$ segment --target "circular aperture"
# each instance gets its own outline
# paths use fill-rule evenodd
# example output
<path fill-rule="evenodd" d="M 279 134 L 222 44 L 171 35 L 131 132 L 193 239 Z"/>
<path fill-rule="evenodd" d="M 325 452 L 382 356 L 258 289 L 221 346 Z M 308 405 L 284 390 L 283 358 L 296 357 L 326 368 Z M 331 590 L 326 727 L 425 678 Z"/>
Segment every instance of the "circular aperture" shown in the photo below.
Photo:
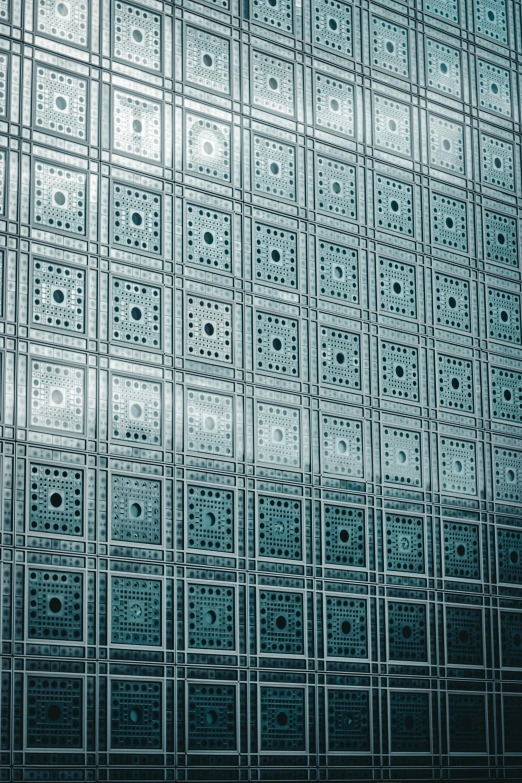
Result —
<path fill-rule="evenodd" d="M 278 338 L 274 338 L 272 341 L 272 345 L 274 350 L 279 351 L 282 349 L 282 343 L 280 339 Z"/>
<path fill-rule="evenodd" d="M 388 123 L 388 127 L 391 132 L 396 132 L 397 130 L 397 124 L 395 120 L 391 119 L 390 119 Z"/>
<path fill-rule="evenodd" d="M 405 717 L 404 721 L 404 725 L 407 730 L 412 730 L 414 725 L 414 721 L 413 716 L 409 715 Z"/>
<path fill-rule="evenodd" d="M 508 469 L 506 473 L 506 477 L 507 481 L 511 483 L 515 481 L 515 473 L 513 470 L 509 469 Z"/>
<path fill-rule="evenodd" d="M 206 244 L 211 245 L 214 243 L 214 238 L 213 234 L 209 231 L 206 231 L 203 236 L 203 238 Z"/>
<path fill-rule="evenodd" d="M 351 625 L 349 621 L 348 620 L 344 620 L 341 624 L 341 628 L 342 632 L 346 635 L 350 633 L 351 629 Z"/>
<path fill-rule="evenodd" d="M 345 360 L 345 356 L 342 352 L 338 352 L 336 355 L 336 362 L 341 365 L 344 364 Z"/>
<path fill-rule="evenodd" d="M 505 323 L 507 323 L 509 319 L 509 315 L 507 311 L 501 311 L 500 316 L 501 320 Z"/>
<path fill-rule="evenodd" d="M 283 441 L 283 432 L 280 428 L 275 428 L 273 432 L 273 441 L 277 443 L 279 443 Z"/>
<path fill-rule="evenodd" d="M 208 610 L 204 612 L 203 617 L 203 621 L 206 626 L 210 626 L 215 624 L 217 620 L 217 616 L 214 610 Z"/>
<path fill-rule="evenodd" d="M 206 724 L 210 726 L 215 725 L 218 721 L 218 715 L 216 711 L 212 709 L 208 709 L 205 714 L 205 720 Z"/>
<path fill-rule="evenodd" d="M 211 156 L 214 152 L 214 148 L 211 142 L 207 141 L 206 140 L 203 144 L 203 151 L 207 156 Z"/>
<path fill-rule="evenodd" d="M 466 643 L 469 639 L 469 635 L 467 631 L 465 630 L 461 630 L 459 633 L 459 640 L 464 643 Z"/>
<path fill-rule="evenodd" d="M 500 169 L 502 168 L 502 162 L 500 158 L 499 157 L 495 157 L 494 160 L 494 164 L 495 168 Z"/>
<path fill-rule="evenodd" d="M 205 67 L 209 68 L 212 67 L 213 63 L 213 59 L 211 55 L 207 53 L 203 55 L 202 61 Z"/>
<path fill-rule="evenodd" d="M 340 104 L 338 100 L 334 98 L 331 98 L 330 103 L 330 107 L 333 112 L 339 112 L 340 110 Z"/>
<path fill-rule="evenodd" d="M 459 382 L 458 378 L 453 378 L 451 381 L 451 385 L 454 390 L 458 390 L 460 386 L 460 382 Z"/>
<path fill-rule="evenodd" d="M 509 389 L 505 389 L 503 393 L 504 398 L 507 402 L 511 401 L 512 397 L 512 394 L 510 390 Z"/>
<path fill-rule="evenodd" d="M 129 710 L 129 718 L 132 723 L 139 723 L 142 719 L 142 713 L 141 709 L 137 707 L 134 707 Z"/>
<path fill-rule="evenodd" d="M 131 308 L 131 315 L 132 319 L 136 321 L 140 321 L 142 317 L 142 312 L 140 308 L 136 306 L 135 306 Z"/>
<path fill-rule="evenodd" d="M 288 722 L 288 716 L 284 711 L 283 713 L 282 711 L 277 714 L 276 719 L 277 724 L 282 727 L 286 726 Z"/>
<path fill-rule="evenodd" d="M 450 308 L 455 309 L 457 305 L 457 303 L 456 299 L 452 296 L 451 295 L 448 299 L 448 304 Z"/>
<path fill-rule="evenodd" d="M 271 174 L 275 176 L 279 175 L 280 171 L 280 167 L 279 166 L 276 162 L 272 162 L 270 165 L 270 170 Z"/>
<path fill-rule="evenodd" d="M 213 324 L 209 322 L 207 322 L 204 326 L 204 331 L 207 336 L 211 336 L 215 334 L 215 329 Z"/>
<path fill-rule="evenodd" d="M 393 53 L 395 49 L 394 43 L 390 41 L 387 41 L 385 47 L 387 52 L 389 53 Z"/>
<path fill-rule="evenodd" d="M 214 418 L 210 416 L 207 416 L 204 421 L 204 427 L 207 431 L 211 431 L 215 429 L 216 424 Z"/>
<path fill-rule="evenodd" d="M 51 394 L 51 398 L 53 403 L 56 405 L 62 405 L 64 401 L 64 396 L 61 390 L 58 389 L 54 389 Z"/>
<path fill-rule="evenodd" d="M 342 188 L 340 182 L 336 181 L 335 180 L 332 184 L 331 188 L 333 193 L 337 195 L 341 193 Z"/>
<path fill-rule="evenodd" d="M 62 495 L 58 492 L 53 492 L 50 497 L 50 503 L 53 508 L 59 508 L 62 506 L 63 500 Z"/>
<path fill-rule="evenodd" d="M 390 203 L 390 207 L 393 212 L 398 212 L 399 210 L 399 204 L 397 200 L 393 199 L 392 199 Z"/>
<path fill-rule="evenodd" d="M 504 245 L 506 240 L 504 234 L 500 233 L 497 236 L 497 240 L 500 245 Z"/>
<path fill-rule="evenodd" d="M 61 2 L 56 6 L 56 10 L 59 15 L 64 18 L 68 16 L 69 16 L 69 7 L 66 3 Z"/>
<path fill-rule="evenodd" d="M 347 452 L 348 448 L 346 441 L 342 440 L 339 440 L 337 444 L 337 450 L 339 454 L 344 454 Z"/>
<path fill-rule="evenodd" d="M 334 18 L 330 18 L 328 21 L 328 28 L 329 26 L 330 30 L 335 31 L 338 29 L 338 23 L 336 19 Z"/>
<path fill-rule="evenodd" d="M 463 544 L 459 544 L 456 549 L 457 553 L 459 557 L 463 557 L 465 555 L 466 549 L 464 545 Z"/>
<path fill-rule="evenodd" d="M 134 29 L 132 32 L 132 37 L 134 41 L 135 42 L 139 44 L 143 43 L 143 36 L 144 38 L 142 31 L 138 29 Z"/>
<path fill-rule="evenodd" d="M 136 502 L 131 504 L 130 508 L 130 512 L 131 516 L 135 518 L 139 518 L 142 514 L 142 506 L 138 503 Z"/>
<path fill-rule="evenodd" d="M 445 221 L 446 225 L 446 226 L 448 229 L 452 229 L 454 225 L 454 222 L 452 218 L 448 216 Z"/>
<path fill-rule="evenodd" d="M 271 252 L 271 260 L 276 263 L 280 262 L 281 258 L 281 254 L 280 253 L 277 249 L 273 249 Z"/>
<path fill-rule="evenodd" d="M 57 96 L 55 100 L 55 105 L 57 109 L 61 111 L 65 111 L 67 108 L 67 100 L 62 96 Z"/>
<path fill-rule="evenodd" d="M 65 300 L 65 296 L 62 290 L 60 289 L 55 289 L 52 295 L 53 296 L 53 300 L 58 304 L 62 304 Z"/>
<path fill-rule="evenodd" d="M 209 528 L 215 526 L 216 522 L 216 517 L 214 513 L 210 511 L 208 511 L 203 514 L 203 523 L 204 527 Z"/>
<path fill-rule="evenodd" d="M 439 68 L 441 73 L 443 74 L 447 74 L 448 72 L 448 67 L 446 63 L 442 62 L 441 61 Z"/>
<path fill-rule="evenodd" d="M 457 459 L 458 460 L 455 460 L 453 465 L 453 469 L 455 473 L 461 473 L 463 469 L 463 465 L 461 461 Z"/>
<path fill-rule="evenodd" d="M 132 417 L 137 419 L 141 417 L 142 415 L 142 406 L 137 403 L 135 403 L 131 405 L 130 412 Z"/>
<path fill-rule="evenodd" d="M 511 551 L 509 557 L 511 562 L 514 564 L 518 563 L 519 559 L 519 555 L 518 552 L 514 551 Z"/>
<path fill-rule="evenodd" d="M 64 206 L 66 202 L 66 195 L 61 191 L 56 191 L 54 194 L 54 201 L 56 205 L 60 206 Z"/>
<path fill-rule="evenodd" d="M 400 450 L 397 455 L 397 462 L 400 464 L 405 464 L 407 459 L 407 455 L 404 451 Z"/>
<path fill-rule="evenodd" d="M 52 597 L 49 602 L 49 610 L 53 613 L 58 613 L 60 612 L 62 608 L 62 604 L 61 600 L 57 597 Z"/>
<path fill-rule="evenodd" d="M 56 721 L 60 719 L 62 715 L 62 711 L 59 705 L 55 704 L 51 704 L 47 709 L 47 715 L 48 719 L 52 721 Z"/>
<path fill-rule="evenodd" d="M 282 615 L 281 615 L 276 618 L 275 623 L 276 627 L 280 630 L 284 630 L 287 626 L 287 622 L 286 618 Z"/>
<path fill-rule="evenodd" d="M 342 543 L 347 543 L 349 539 L 349 534 L 348 530 L 342 528 L 339 532 L 339 537 Z"/>
<path fill-rule="evenodd" d="M 272 77 L 270 77 L 268 81 L 268 85 L 271 90 L 275 91 L 279 88 L 279 84 L 276 78 Z"/>
<path fill-rule="evenodd" d="M 143 219 L 142 215 L 138 212 L 133 212 L 131 215 L 131 220 L 134 225 L 138 227 L 142 225 L 143 221 Z"/>
<path fill-rule="evenodd" d="M 406 625 L 402 627 L 402 634 L 405 639 L 409 639 L 412 635 L 412 628 L 408 625 Z"/>
<path fill-rule="evenodd" d="M 393 285 L 393 290 L 395 294 L 399 295 L 402 291 L 402 287 L 400 283 L 399 282 L 395 282 Z"/>
<path fill-rule="evenodd" d="M 395 373 L 398 378 L 402 378 L 403 377 L 405 373 L 404 369 L 401 365 L 397 365 L 395 368 Z"/>
<path fill-rule="evenodd" d="M 134 119 L 132 125 L 133 132 L 137 134 L 141 134 L 143 129 L 143 126 L 141 121 L 137 119 Z"/>

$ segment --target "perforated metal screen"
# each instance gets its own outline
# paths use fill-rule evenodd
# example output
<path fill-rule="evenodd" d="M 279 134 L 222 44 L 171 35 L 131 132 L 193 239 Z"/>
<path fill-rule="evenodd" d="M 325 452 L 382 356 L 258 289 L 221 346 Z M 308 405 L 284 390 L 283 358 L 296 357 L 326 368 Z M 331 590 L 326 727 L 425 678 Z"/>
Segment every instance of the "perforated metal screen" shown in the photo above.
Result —
<path fill-rule="evenodd" d="M 522 6 L 517 0 L 222 0 L 0 0 L 0 626 L 0 781 L 392 780 L 522 779 L 522 367 L 520 227 L 522 204 L 521 138 Z"/>

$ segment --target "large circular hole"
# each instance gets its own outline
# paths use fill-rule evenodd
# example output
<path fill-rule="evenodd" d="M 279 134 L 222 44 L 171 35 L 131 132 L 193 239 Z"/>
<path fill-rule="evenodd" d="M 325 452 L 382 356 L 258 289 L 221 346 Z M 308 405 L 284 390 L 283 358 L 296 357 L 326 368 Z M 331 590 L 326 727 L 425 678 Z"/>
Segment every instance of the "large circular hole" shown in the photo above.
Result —
<path fill-rule="evenodd" d="M 210 511 L 208 511 L 203 514 L 203 523 L 204 527 L 209 528 L 213 527 L 216 523 L 216 517 L 214 513 Z"/>
<path fill-rule="evenodd" d="M 143 129 L 143 126 L 141 121 L 137 119 L 134 119 L 132 125 L 133 132 L 137 134 L 141 134 Z"/>
<path fill-rule="evenodd" d="M 136 723 L 134 724 L 141 722 L 143 714 L 142 713 L 141 709 L 138 707 L 134 707 L 129 710 L 129 718 L 131 722 L 132 723 Z"/>
<path fill-rule="evenodd" d="M 284 712 L 282 711 L 277 714 L 276 719 L 277 724 L 282 727 L 286 726 L 288 722 L 288 715 Z"/>
<path fill-rule="evenodd" d="M 348 620 L 344 620 L 341 625 L 341 629 L 344 634 L 349 634 L 351 630 L 351 625 L 349 621 Z"/>
<path fill-rule="evenodd" d="M 53 508 L 58 508 L 62 506 L 63 500 L 62 495 L 58 492 L 53 492 L 50 497 L 50 503 Z"/>
<path fill-rule="evenodd" d="M 60 289 L 55 289 L 53 292 L 52 297 L 53 295 L 53 299 L 57 304 L 61 304 L 65 301 L 65 296 L 62 290 Z"/>
<path fill-rule="evenodd" d="M 454 225 L 454 222 L 452 218 L 448 216 L 445 221 L 446 225 L 446 226 L 448 229 L 452 229 Z"/>
<path fill-rule="evenodd" d="M 135 518 L 139 518 L 142 514 L 142 507 L 139 503 L 135 502 L 131 504 L 130 509 L 130 515 Z"/>
<path fill-rule="evenodd" d="M 495 157 L 494 160 L 494 165 L 497 169 L 501 169 L 502 167 L 502 161 L 499 157 Z"/>
<path fill-rule="evenodd" d="M 56 721 L 60 719 L 62 714 L 62 711 L 60 706 L 56 704 L 50 704 L 47 709 L 47 715 L 48 719 L 52 721 Z"/>
<path fill-rule="evenodd" d="M 62 608 L 62 604 L 61 600 L 57 597 L 52 597 L 49 602 L 49 607 L 50 611 L 54 613 L 58 613 L 60 612 Z"/>
<path fill-rule="evenodd" d="M 338 441 L 337 446 L 337 450 L 339 454 L 344 454 L 347 452 L 348 448 L 346 441 L 342 439 Z"/>
<path fill-rule="evenodd" d="M 205 720 L 206 724 L 210 726 L 215 725 L 218 721 L 218 715 L 216 711 L 212 709 L 208 709 L 205 714 Z"/>
<path fill-rule="evenodd" d="M 204 326 L 204 331 L 207 336 L 210 336 L 214 335 L 215 331 L 214 325 L 210 322 L 206 322 Z"/>
<path fill-rule="evenodd" d="M 203 238 L 206 244 L 211 245 L 214 243 L 214 238 L 213 234 L 209 231 L 206 231 L 203 236 Z"/>
<path fill-rule="evenodd" d="M 400 450 L 397 454 L 397 462 L 400 464 L 405 464 L 407 459 L 407 457 L 406 453 L 402 450 Z"/>
<path fill-rule="evenodd" d="M 518 552 L 514 551 L 511 551 L 509 556 L 512 563 L 514 564 L 518 563 L 519 557 Z"/>
<path fill-rule="evenodd" d="M 211 55 L 207 53 L 206 52 L 203 56 L 202 61 L 205 67 L 209 68 L 212 67 L 213 63 L 213 59 Z"/>
<path fill-rule="evenodd" d="M 142 509 L 139 503 L 132 503 L 130 508 L 131 516 L 131 517 L 135 517 L 136 519 L 141 516 Z"/>
<path fill-rule="evenodd" d="M 442 62 L 441 62 L 439 66 L 440 72 L 443 74 L 447 74 L 448 72 L 448 66 L 446 63 Z"/>
<path fill-rule="evenodd" d="M 469 639 L 469 635 L 467 631 L 465 630 L 461 630 L 459 633 L 459 640 L 464 643 L 466 643 Z"/>
<path fill-rule="evenodd" d="M 277 249 L 273 249 L 271 252 L 271 260 L 276 263 L 280 262 L 281 258 L 281 254 L 280 253 Z"/>
<path fill-rule="evenodd" d="M 506 477 L 507 481 L 511 483 L 515 481 L 515 473 L 513 470 L 509 469 L 508 469 L 506 473 Z"/>
<path fill-rule="evenodd" d="M 213 154 L 214 150 L 213 144 L 209 141 L 205 141 L 203 144 L 203 151 L 207 156 L 211 156 Z"/>
<path fill-rule="evenodd" d="M 397 200 L 393 199 L 390 203 L 390 206 L 393 212 L 398 212 L 399 210 L 399 204 Z"/>
<path fill-rule="evenodd" d="M 272 345 L 274 350 L 279 351 L 282 349 L 282 343 L 280 339 L 278 338 L 274 338 L 272 341 Z"/>
<path fill-rule="evenodd" d="M 215 429 L 216 424 L 214 418 L 210 416 L 207 416 L 204 421 L 204 427 L 207 431 L 211 431 Z"/>
<path fill-rule="evenodd" d="M 414 721 L 413 716 L 409 715 L 405 717 L 404 721 L 404 725 L 407 730 L 412 730 L 414 725 Z"/>
<path fill-rule="evenodd" d="M 339 280 L 343 279 L 344 275 L 344 271 L 342 267 L 341 267 L 337 265 L 333 267 L 333 275 L 335 279 Z"/>
<path fill-rule="evenodd" d="M 457 305 L 457 303 L 456 299 L 452 296 L 451 295 L 448 299 L 448 304 L 450 308 L 455 309 Z"/>
<path fill-rule="evenodd" d="M 331 186 L 333 194 L 339 195 L 341 192 L 341 185 L 338 181 L 334 181 Z"/>
<path fill-rule="evenodd" d="M 491 91 L 494 95 L 497 95 L 499 91 L 499 88 L 497 84 L 495 83 L 491 83 L 490 87 Z"/>
<path fill-rule="evenodd" d="M 142 225 L 143 221 L 143 219 L 142 215 L 138 212 L 133 212 L 131 216 L 131 220 L 134 225 L 138 227 Z"/>
<path fill-rule="evenodd" d="M 339 532 L 339 536 L 340 540 L 344 543 L 347 543 L 349 539 L 349 534 L 348 530 L 342 528 Z"/>
<path fill-rule="evenodd" d="M 493 22 L 495 19 L 495 14 L 492 10 L 488 10 L 487 15 L 489 21 Z"/>
<path fill-rule="evenodd" d="M 345 360 L 345 356 L 342 352 L 338 352 L 336 355 L 336 362 L 341 365 L 344 364 Z"/>
<path fill-rule="evenodd" d="M 141 417 L 142 415 L 142 407 L 138 403 L 134 403 L 131 405 L 130 412 L 132 417 L 137 419 Z"/>
<path fill-rule="evenodd" d="M 388 123 L 388 127 L 391 132 L 396 132 L 397 130 L 397 124 L 395 120 L 391 119 L 389 119 Z"/>
<path fill-rule="evenodd" d="M 516 647 L 520 647 L 522 644 L 522 635 L 518 633 L 515 633 L 513 638 L 513 642 Z"/>
<path fill-rule="evenodd" d="M 54 202 L 59 206 L 64 206 L 66 202 L 66 195 L 61 191 L 56 191 L 54 194 Z"/>
<path fill-rule="evenodd" d="M 340 104 L 338 100 L 334 98 L 330 98 L 330 107 L 333 112 L 339 112 L 340 108 Z"/>
<path fill-rule="evenodd" d="M 504 245 L 506 240 L 504 235 L 503 233 L 499 233 L 497 237 L 497 240 L 500 245 Z"/>
<path fill-rule="evenodd" d="M 143 36 L 144 38 L 142 31 L 138 29 L 134 29 L 132 32 L 132 37 L 135 42 L 139 44 L 143 43 Z"/>
<path fill-rule="evenodd" d="M 464 545 L 463 544 L 459 544 L 456 549 L 457 553 L 460 556 L 458 557 L 462 557 L 465 555 L 466 549 Z"/>
<path fill-rule="evenodd" d="M 500 314 L 500 319 L 501 317 L 502 322 L 507 323 L 509 320 L 509 315 L 507 311 L 503 310 Z"/>
<path fill-rule="evenodd" d="M 395 373 L 398 378 L 402 378 L 403 377 L 405 373 L 404 369 L 401 365 L 397 365 L 395 368 Z"/>
<path fill-rule="evenodd" d="M 57 12 L 60 16 L 64 18 L 68 16 L 69 16 L 69 7 L 66 3 L 60 2 L 56 7 Z"/>
<path fill-rule="evenodd" d="M 269 86 L 271 90 L 275 91 L 277 90 L 279 85 L 277 79 L 273 77 L 270 77 L 268 81 L 268 86 Z"/>
<path fill-rule="evenodd" d="M 52 401 L 55 405 L 59 405 L 63 404 L 64 400 L 64 396 L 61 390 L 58 389 L 54 389 L 51 394 L 51 397 Z"/>
<path fill-rule="evenodd" d="M 402 292 L 402 287 L 400 283 L 399 282 L 395 282 L 393 285 L 393 289 L 394 293 L 398 295 L 399 294 Z"/>
<path fill-rule="evenodd" d="M 333 31 L 336 31 L 338 28 L 338 23 L 336 19 L 335 18 L 331 18 L 328 20 L 328 24 L 329 28 Z"/>
<path fill-rule="evenodd" d="M 409 639 L 412 635 L 412 629 L 410 626 L 406 625 L 402 627 L 402 634 L 405 639 Z"/>
<path fill-rule="evenodd" d="M 449 139 L 444 139 L 443 141 L 443 145 L 442 145 L 445 150 L 448 151 L 451 149 L 451 143 Z"/>
<path fill-rule="evenodd" d="M 512 395 L 511 391 L 509 389 L 505 389 L 503 393 L 504 398 L 507 402 L 511 401 Z"/>
<path fill-rule="evenodd" d="M 276 626 L 279 630 L 283 630 L 287 627 L 287 622 L 286 618 L 282 615 L 281 615 L 277 617 L 275 622 Z"/>
<path fill-rule="evenodd" d="M 451 381 L 451 385 L 454 390 L 458 390 L 460 386 L 460 383 L 458 378 L 453 378 Z"/>
<path fill-rule="evenodd" d="M 395 49 L 394 43 L 391 41 L 387 41 L 385 47 L 388 53 L 393 53 Z"/>
<path fill-rule="evenodd" d="M 207 610 L 203 615 L 203 621 L 206 626 L 210 626 L 215 624 L 217 620 L 217 616 L 214 610 Z"/>
<path fill-rule="evenodd" d="M 270 163 L 270 170 L 271 174 L 275 176 L 279 175 L 280 169 L 279 165 L 275 162 Z"/>
<path fill-rule="evenodd" d="M 461 461 L 457 459 L 458 460 L 455 460 L 453 465 L 453 469 L 455 473 L 461 473 L 463 469 L 463 465 Z"/>
<path fill-rule="evenodd" d="M 279 428 L 275 428 L 273 432 L 273 441 L 277 443 L 279 443 L 283 441 L 283 431 Z"/>
<path fill-rule="evenodd" d="M 142 316 L 142 312 L 140 308 L 136 306 L 135 306 L 131 308 L 131 316 L 133 320 L 137 321 L 141 320 Z"/>
<path fill-rule="evenodd" d="M 57 109 L 61 111 L 65 111 L 67 108 L 67 100 L 62 96 L 57 96 L 55 100 L 55 105 Z"/>

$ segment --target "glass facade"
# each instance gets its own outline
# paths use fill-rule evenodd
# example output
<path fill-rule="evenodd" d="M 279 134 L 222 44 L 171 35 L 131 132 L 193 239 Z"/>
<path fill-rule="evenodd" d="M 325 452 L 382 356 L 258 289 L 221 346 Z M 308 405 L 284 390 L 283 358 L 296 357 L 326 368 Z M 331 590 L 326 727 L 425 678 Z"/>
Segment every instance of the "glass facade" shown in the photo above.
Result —
<path fill-rule="evenodd" d="M 522 207 L 521 136 L 522 13 L 519 0 L 199 0 L 0 0 L 0 495 L 1 571 L 0 779 L 4 781 L 391 780 L 522 777 L 522 369 L 520 223 Z"/>

